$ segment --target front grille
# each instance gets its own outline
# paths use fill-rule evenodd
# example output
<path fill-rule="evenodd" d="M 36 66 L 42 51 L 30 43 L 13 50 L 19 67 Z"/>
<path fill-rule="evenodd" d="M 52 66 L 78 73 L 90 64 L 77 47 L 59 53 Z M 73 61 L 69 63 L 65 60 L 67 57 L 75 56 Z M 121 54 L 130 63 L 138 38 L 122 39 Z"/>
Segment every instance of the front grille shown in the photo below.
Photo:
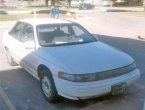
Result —
<path fill-rule="evenodd" d="M 102 72 L 97 72 L 96 75 L 96 80 L 101 80 L 115 77 L 123 75 L 128 73 L 132 71 L 136 68 L 136 64 L 135 63 L 131 63 L 133 64 L 127 65 L 127 66 L 115 69 Z"/>
<path fill-rule="evenodd" d="M 132 71 L 136 68 L 136 66 L 135 62 L 131 64 L 123 67 L 111 70 L 100 72 L 85 74 L 81 74 L 81 76 L 83 80 L 77 81 L 80 82 L 89 82 L 94 81 L 107 79 L 112 78 L 126 74 Z"/>

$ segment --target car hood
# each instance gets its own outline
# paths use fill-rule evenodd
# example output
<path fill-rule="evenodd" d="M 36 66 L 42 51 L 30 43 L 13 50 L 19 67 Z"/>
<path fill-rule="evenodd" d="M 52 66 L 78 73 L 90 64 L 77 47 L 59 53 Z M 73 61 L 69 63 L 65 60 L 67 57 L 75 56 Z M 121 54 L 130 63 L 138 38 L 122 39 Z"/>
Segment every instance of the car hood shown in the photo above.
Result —
<path fill-rule="evenodd" d="M 134 62 L 134 60 L 128 55 L 114 48 L 103 43 L 99 41 L 96 42 L 83 44 L 71 45 L 64 46 L 48 47 L 43 47 L 39 49 L 39 53 L 41 56 L 42 57 L 50 62 L 66 68 L 70 70 L 72 73 L 73 74 L 81 74 L 98 72 L 110 70 L 126 66 Z M 63 71 L 66 72 L 68 71 Z"/>

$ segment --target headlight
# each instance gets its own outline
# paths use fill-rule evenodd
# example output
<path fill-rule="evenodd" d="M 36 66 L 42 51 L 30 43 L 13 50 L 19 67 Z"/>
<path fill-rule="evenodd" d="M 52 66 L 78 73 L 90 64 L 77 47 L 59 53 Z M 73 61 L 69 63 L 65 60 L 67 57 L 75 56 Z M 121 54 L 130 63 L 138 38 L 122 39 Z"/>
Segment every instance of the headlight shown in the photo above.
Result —
<path fill-rule="evenodd" d="M 87 82 L 92 81 L 96 79 L 96 74 L 71 74 L 63 72 L 58 72 L 58 77 L 72 82 Z"/>
<path fill-rule="evenodd" d="M 62 72 L 58 72 L 58 77 L 66 80 L 74 82 L 75 80 L 75 75 L 70 74 Z"/>

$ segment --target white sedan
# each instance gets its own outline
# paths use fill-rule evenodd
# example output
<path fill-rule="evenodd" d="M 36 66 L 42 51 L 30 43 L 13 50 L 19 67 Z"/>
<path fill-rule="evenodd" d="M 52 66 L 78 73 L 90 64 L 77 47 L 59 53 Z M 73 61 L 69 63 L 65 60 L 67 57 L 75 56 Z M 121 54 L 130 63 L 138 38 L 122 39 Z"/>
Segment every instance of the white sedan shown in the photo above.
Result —
<path fill-rule="evenodd" d="M 84 99 L 101 96 L 102 95 L 112 93 L 113 95 L 125 92 L 127 86 L 134 82 L 140 77 L 140 73 L 136 66 L 134 59 L 128 55 L 116 49 L 101 42 L 94 37 L 85 29 L 77 23 L 68 20 L 50 19 L 33 19 L 27 19 L 19 20 L 13 28 L 8 32 L 4 32 L 2 43 L 7 55 L 8 62 L 12 65 L 20 65 L 35 77 L 40 80 L 41 89 L 44 96 L 47 101 L 53 102 L 57 99 L 58 95 L 60 95 L 73 100 Z"/>

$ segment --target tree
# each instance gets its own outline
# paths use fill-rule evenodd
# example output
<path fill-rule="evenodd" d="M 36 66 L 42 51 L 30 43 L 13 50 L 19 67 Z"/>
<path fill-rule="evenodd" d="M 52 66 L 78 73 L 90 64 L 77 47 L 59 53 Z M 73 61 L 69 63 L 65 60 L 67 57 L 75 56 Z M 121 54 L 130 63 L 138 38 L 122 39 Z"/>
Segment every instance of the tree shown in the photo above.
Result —
<path fill-rule="evenodd" d="M 49 0 L 45 0 L 45 6 L 48 7 L 48 4 Z"/>
<path fill-rule="evenodd" d="M 143 1 L 144 0 L 126 0 L 127 4 L 127 5 L 136 6 L 138 5 L 142 5 Z"/>
<path fill-rule="evenodd" d="M 145 12 L 145 0 L 143 0 L 143 4 L 144 10 Z"/>
<path fill-rule="evenodd" d="M 67 0 L 68 7 L 68 11 L 69 13 L 69 9 L 71 5 L 71 1 L 73 0 Z"/>
<path fill-rule="evenodd" d="M 55 3 L 58 1 L 56 0 L 51 0 L 51 6 L 55 6 Z M 45 6 L 48 7 L 48 4 L 49 0 L 45 0 Z"/>
<path fill-rule="evenodd" d="M 51 6 L 55 6 L 56 0 L 51 0 Z"/>
<path fill-rule="evenodd" d="M 71 1 L 73 0 L 67 0 L 69 8 L 71 5 Z"/>

